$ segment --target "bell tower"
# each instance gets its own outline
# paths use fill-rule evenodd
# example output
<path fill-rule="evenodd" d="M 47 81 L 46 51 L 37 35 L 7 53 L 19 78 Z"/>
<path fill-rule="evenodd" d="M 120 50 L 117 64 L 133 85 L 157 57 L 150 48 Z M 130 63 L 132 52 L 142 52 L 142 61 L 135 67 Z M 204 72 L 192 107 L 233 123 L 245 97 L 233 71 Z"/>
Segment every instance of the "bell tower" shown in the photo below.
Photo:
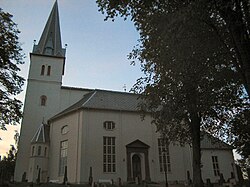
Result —
<path fill-rule="evenodd" d="M 38 44 L 34 44 L 32 53 L 30 53 L 30 65 L 25 100 L 23 117 L 20 136 L 16 166 L 15 171 L 15 181 L 27 180 L 32 173 L 32 169 L 29 166 L 30 150 L 31 140 L 42 122 L 46 124 L 48 119 L 60 111 L 60 103 L 62 79 L 64 73 L 66 48 L 62 48 L 59 19 L 58 4 L 56 0 L 43 31 Z M 35 152 L 39 150 L 34 150 Z"/>

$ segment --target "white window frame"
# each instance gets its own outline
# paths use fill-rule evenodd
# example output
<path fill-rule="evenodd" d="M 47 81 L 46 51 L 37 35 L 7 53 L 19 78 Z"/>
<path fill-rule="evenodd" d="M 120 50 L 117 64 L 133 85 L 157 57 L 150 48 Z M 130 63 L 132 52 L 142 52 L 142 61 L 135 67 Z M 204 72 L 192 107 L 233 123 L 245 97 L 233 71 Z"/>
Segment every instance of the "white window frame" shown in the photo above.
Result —
<path fill-rule="evenodd" d="M 68 125 L 66 125 L 62 127 L 61 130 L 61 134 L 63 135 L 68 133 L 69 129 L 68 130 Z"/>
<path fill-rule="evenodd" d="M 63 140 L 65 141 L 61 141 L 60 144 L 60 150 L 59 165 L 59 176 L 60 176 L 64 175 L 65 169 L 66 166 L 67 168 L 67 162 L 68 146 L 68 140 Z"/>
<path fill-rule="evenodd" d="M 115 122 L 113 121 L 105 121 L 103 124 L 103 128 L 106 130 L 114 130 L 115 128 Z"/>
<path fill-rule="evenodd" d="M 165 172 L 167 171 L 168 173 L 171 172 L 171 166 L 169 150 L 169 144 L 167 140 L 162 138 L 158 138 L 158 144 L 159 160 L 160 168 L 160 172 Z"/>
<path fill-rule="evenodd" d="M 103 138 L 103 172 L 106 173 L 115 173 L 116 171 L 116 152 L 115 141 L 115 137 L 111 137 L 105 136 Z"/>

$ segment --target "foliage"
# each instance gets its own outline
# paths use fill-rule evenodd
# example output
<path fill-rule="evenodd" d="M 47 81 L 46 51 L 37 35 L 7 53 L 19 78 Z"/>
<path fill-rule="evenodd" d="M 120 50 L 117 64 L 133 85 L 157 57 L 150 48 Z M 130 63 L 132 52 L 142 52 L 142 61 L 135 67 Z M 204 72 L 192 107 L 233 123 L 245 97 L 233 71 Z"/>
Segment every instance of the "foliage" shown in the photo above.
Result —
<path fill-rule="evenodd" d="M 7 154 L 7 158 L 5 155 L 1 161 L 0 159 L 0 181 L 2 182 L 6 181 L 10 181 L 12 179 L 10 178 L 14 176 L 15 165 L 16 161 L 17 151 L 14 145 L 11 145 L 11 147 L 8 153 Z"/>
<path fill-rule="evenodd" d="M 23 57 L 22 50 L 18 41 L 18 37 L 19 31 L 16 27 L 17 26 L 12 20 L 12 15 L 9 14 L 0 9 L 0 128 L 6 131 L 5 125 L 10 124 L 14 125 L 14 124 L 18 123 L 22 115 L 21 110 L 22 103 L 14 97 L 22 91 L 21 88 L 25 80 L 16 73 L 20 71 L 19 64 L 23 64 Z"/>
<path fill-rule="evenodd" d="M 237 164 L 240 168 L 243 176 L 241 176 L 245 179 L 249 178 L 248 177 L 248 170 L 250 166 L 250 162 L 248 162 L 248 159 L 244 158 L 242 158 L 236 161 Z"/>
<path fill-rule="evenodd" d="M 244 110 L 235 117 L 234 120 L 231 121 L 232 124 L 233 122 L 233 126 L 232 133 L 238 136 L 234 137 L 233 144 L 236 147 L 237 151 L 243 158 L 243 160 L 248 158 L 248 157 L 250 154 L 250 112 L 248 107 L 246 110 Z"/>
<path fill-rule="evenodd" d="M 241 55 L 237 53 L 237 47 L 234 43 L 234 38 L 230 38 L 232 33 L 229 29 L 229 25 L 217 9 L 218 4 L 214 1 L 182 1 L 148 0 L 144 1 L 136 0 L 112 1 L 104 0 L 97 0 L 100 10 L 107 13 L 107 18 L 113 19 L 117 16 L 130 17 L 134 22 L 136 27 L 140 33 L 140 43 L 132 52 L 129 56 L 131 60 L 138 60 L 141 64 L 142 70 L 146 75 L 138 80 L 134 87 L 135 92 L 142 94 L 147 102 L 142 108 L 152 112 L 154 116 L 154 121 L 159 131 L 171 141 L 178 141 L 184 143 L 190 140 L 193 148 L 193 174 L 194 186 L 201 186 L 200 159 L 200 129 L 219 135 L 223 134 L 230 135 L 232 130 L 230 121 L 240 112 L 245 108 L 250 108 L 241 85 L 243 83 L 247 92 L 248 90 L 247 73 L 242 73 L 244 69 L 243 64 L 239 65 Z M 221 6 L 225 6 L 222 1 L 219 1 Z"/>
<path fill-rule="evenodd" d="M 6 181 L 10 181 L 11 179 L 14 175 L 15 166 L 16 162 L 17 154 L 17 149 L 18 148 L 14 147 L 18 145 L 19 138 L 20 136 L 18 132 L 19 131 L 15 131 L 14 139 L 15 141 L 15 146 L 13 145 L 12 144 L 9 150 L 6 154 L 8 155 L 6 156 L 4 156 L 3 159 L 0 160 L 0 184 L 6 182 Z"/>
<path fill-rule="evenodd" d="M 115 0 L 96 0 L 102 13 L 106 13 L 106 19 L 110 18 L 114 20 L 117 15 L 125 18 L 129 17 L 135 24 L 137 28 L 141 33 L 148 29 L 150 33 L 150 28 L 149 23 L 150 19 L 156 15 L 161 15 L 163 19 L 160 20 L 162 26 L 166 27 L 166 34 L 171 34 L 173 41 L 175 41 L 177 36 L 181 36 L 181 33 L 186 22 L 196 16 L 196 18 L 205 23 L 215 32 L 226 49 L 228 54 L 232 57 L 235 68 L 236 67 L 247 92 L 249 96 L 250 94 L 249 88 L 250 84 L 250 26 L 249 22 L 250 18 L 250 2 L 246 0 L 234 0 L 230 1 L 218 0 L 203 0 L 199 1 L 187 0 L 182 1 L 168 0 L 123 0 L 119 1 Z"/>
<path fill-rule="evenodd" d="M 19 141 L 20 135 L 18 131 L 16 130 L 15 129 L 14 139 L 16 147 L 17 146 Z"/>

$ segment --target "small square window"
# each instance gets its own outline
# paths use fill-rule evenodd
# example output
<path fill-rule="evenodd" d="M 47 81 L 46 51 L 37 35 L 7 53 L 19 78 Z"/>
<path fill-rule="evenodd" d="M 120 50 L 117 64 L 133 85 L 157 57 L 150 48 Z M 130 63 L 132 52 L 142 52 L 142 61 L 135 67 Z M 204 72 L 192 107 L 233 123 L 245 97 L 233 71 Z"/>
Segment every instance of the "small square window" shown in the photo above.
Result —
<path fill-rule="evenodd" d="M 115 129 L 115 123 L 112 121 L 105 121 L 103 124 L 104 129 L 108 130 L 112 130 Z"/>

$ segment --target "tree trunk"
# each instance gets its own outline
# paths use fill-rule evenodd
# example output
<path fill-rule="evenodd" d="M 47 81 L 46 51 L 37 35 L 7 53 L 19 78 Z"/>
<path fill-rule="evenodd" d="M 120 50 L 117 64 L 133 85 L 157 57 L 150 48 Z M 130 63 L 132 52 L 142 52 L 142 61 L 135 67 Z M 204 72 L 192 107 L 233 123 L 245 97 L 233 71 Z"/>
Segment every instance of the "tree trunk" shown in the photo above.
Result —
<path fill-rule="evenodd" d="M 192 113 L 190 117 L 191 117 L 191 129 L 192 143 L 193 161 L 193 187 L 202 187 L 203 185 L 202 177 L 201 172 L 201 158 L 200 139 L 200 118 L 198 114 L 199 113 Z"/>

